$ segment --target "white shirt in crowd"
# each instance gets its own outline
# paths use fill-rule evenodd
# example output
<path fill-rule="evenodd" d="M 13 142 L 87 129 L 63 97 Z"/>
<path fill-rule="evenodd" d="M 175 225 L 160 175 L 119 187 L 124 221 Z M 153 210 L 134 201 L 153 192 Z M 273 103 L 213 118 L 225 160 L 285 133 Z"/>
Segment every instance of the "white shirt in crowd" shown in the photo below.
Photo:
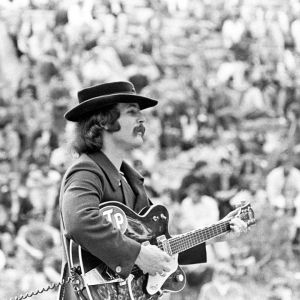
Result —
<path fill-rule="evenodd" d="M 267 196 L 269 201 L 274 207 L 282 209 L 287 209 L 296 208 L 296 215 L 294 219 L 299 227 L 300 225 L 300 184 L 299 186 L 300 178 L 300 170 L 294 167 L 292 168 L 287 176 L 284 176 L 284 168 L 281 166 L 272 170 L 267 176 L 266 180 L 266 184 Z"/>

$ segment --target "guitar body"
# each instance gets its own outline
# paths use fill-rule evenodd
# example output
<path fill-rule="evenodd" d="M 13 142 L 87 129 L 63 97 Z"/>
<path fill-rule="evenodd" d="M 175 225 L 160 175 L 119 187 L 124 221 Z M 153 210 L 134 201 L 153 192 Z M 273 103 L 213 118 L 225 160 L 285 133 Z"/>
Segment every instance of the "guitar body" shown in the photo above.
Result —
<path fill-rule="evenodd" d="M 107 202 L 99 205 L 99 212 L 111 222 L 117 228 L 124 234 L 132 239 L 142 244 L 153 244 L 168 252 L 168 249 L 164 249 L 164 241 L 170 238 L 168 230 L 169 215 L 167 209 L 161 205 L 155 205 L 146 210 L 144 209 L 139 215 L 123 204 L 118 202 Z M 69 252 L 74 266 L 80 268 L 85 286 L 91 300 L 98 299 L 91 296 L 95 293 L 95 289 L 99 289 L 99 285 L 107 284 L 116 282 L 121 285 L 126 283 L 123 279 L 118 276 L 115 272 L 111 270 L 100 260 L 92 256 L 71 240 Z M 137 293 L 136 284 L 139 283 L 139 287 L 142 291 L 142 294 L 146 294 L 146 299 L 153 295 L 168 291 L 169 292 L 178 292 L 184 288 L 186 281 L 186 277 L 184 272 L 178 264 L 178 254 L 172 256 L 172 261 L 170 264 L 171 271 L 163 276 L 158 274 L 154 276 L 146 275 L 136 266 L 132 269 L 132 285 L 135 287 L 133 292 Z"/>
<path fill-rule="evenodd" d="M 167 209 L 161 205 L 154 205 L 142 211 L 138 214 L 121 203 L 117 202 L 107 202 L 99 205 L 99 213 L 110 222 L 123 234 L 136 241 L 142 244 L 150 244 L 155 245 L 170 255 L 172 259 L 169 265 L 170 271 L 162 275 L 156 274 L 154 277 L 148 274 L 144 275 L 142 271 L 135 265 L 129 277 L 125 280 L 105 265 L 102 261 L 85 251 L 71 240 L 68 246 L 71 267 L 79 269 L 83 279 L 83 285 L 89 300 L 108 299 L 115 299 L 110 295 L 118 294 L 118 299 L 128 299 L 129 295 L 131 299 L 140 300 L 157 299 L 159 294 L 166 292 L 178 292 L 184 288 L 186 281 L 186 277 L 183 271 L 178 265 L 178 254 L 184 251 L 231 230 L 230 227 L 230 218 L 226 218 L 222 221 L 207 227 L 190 231 L 175 237 L 171 237 L 168 231 L 169 215 Z M 250 204 L 246 204 L 231 213 L 231 218 L 237 217 L 246 222 L 247 226 L 255 225 L 254 213 Z M 124 294 L 122 297 L 120 291 Z"/>

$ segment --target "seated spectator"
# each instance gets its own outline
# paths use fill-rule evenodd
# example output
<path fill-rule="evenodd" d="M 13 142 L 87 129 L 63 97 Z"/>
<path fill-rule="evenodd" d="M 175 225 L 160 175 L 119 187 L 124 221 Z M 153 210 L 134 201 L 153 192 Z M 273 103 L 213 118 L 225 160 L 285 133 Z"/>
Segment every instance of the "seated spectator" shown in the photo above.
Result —
<path fill-rule="evenodd" d="M 43 122 L 39 128 L 35 130 L 32 136 L 31 144 L 31 148 L 34 150 L 39 145 L 44 148 L 47 147 L 52 151 L 54 149 L 58 147 L 58 138 L 57 133 L 54 132 L 53 128 L 53 124 L 50 119 L 48 119 Z"/>
<path fill-rule="evenodd" d="M 215 268 L 212 281 L 207 283 L 203 286 L 200 294 L 197 300 L 223 300 L 221 299 L 228 300 L 228 299 L 235 300 L 245 300 L 246 298 L 243 288 L 241 285 L 233 280 L 234 273 L 234 269 L 227 263 L 219 263 Z"/>
<path fill-rule="evenodd" d="M 193 184 L 198 183 L 203 179 L 204 179 L 203 175 L 205 174 L 205 170 L 207 166 L 207 162 L 201 160 L 197 162 L 196 162 L 194 166 L 187 175 L 184 176 L 182 180 L 181 184 L 178 190 L 178 201 L 181 202 L 186 196 L 187 198 L 187 191 L 189 187 Z"/>
<path fill-rule="evenodd" d="M 296 298 L 293 298 L 293 292 L 292 288 L 288 282 L 285 278 L 277 278 L 273 280 L 270 285 L 270 293 L 267 299 L 270 300 L 291 300 Z"/>
<path fill-rule="evenodd" d="M 187 197 L 182 200 L 181 206 L 182 210 L 181 227 L 184 232 L 187 231 L 200 228 L 211 225 L 219 220 L 219 213 L 218 206 L 216 200 L 210 197 L 205 194 L 206 184 L 207 183 L 202 180 L 197 183 L 193 183 L 187 190 Z"/>
<path fill-rule="evenodd" d="M 272 206 L 284 213 L 285 212 L 294 215 L 296 208 L 296 203 L 298 203 L 300 198 L 300 188 L 299 184 L 300 180 L 300 171 L 294 166 L 295 162 L 294 160 L 295 158 L 294 154 L 286 152 L 281 155 L 280 164 L 268 173 L 266 180 L 266 186 L 267 196 Z"/>
<path fill-rule="evenodd" d="M 219 218 L 222 218 L 230 212 L 234 207 L 230 204 L 230 199 L 237 193 L 239 185 L 239 180 L 236 174 L 234 169 L 233 164 L 228 158 L 223 157 L 220 161 L 219 165 L 216 171 L 214 171 L 210 177 L 210 181 L 209 185 L 212 192 L 215 198 L 218 202 L 218 208 L 220 213 Z"/>
<path fill-rule="evenodd" d="M 60 235 L 58 230 L 46 224 L 32 220 L 29 224 L 20 228 L 16 240 L 17 247 L 16 258 L 17 265 L 13 267 L 17 272 L 19 293 L 27 292 L 31 290 L 35 290 L 39 288 L 45 287 L 50 284 L 46 276 L 48 276 L 52 273 L 47 269 L 49 275 L 44 274 L 48 264 L 47 259 L 55 248 L 60 245 Z M 56 292 L 50 290 L 49 292 L 41 294 L 39 299 L 54 299 Z"/>
<path fill-rule="evenodd" d="M 268 203 L 267 200 L 267 196 L 263 182 L 262 176 L 258 175 L 252 175 L 246 176 L 242 179 L 241 185 L 241 189 L 235 196 L 230 199 L 230 203 L 232 207 L 236 207 L 244 203 L 250 203 L 255 213 L 255 218 L 258 219 L 260 218 L 263 211 Z"/>
<path fill-rule="evenodd" d="M 43 262 L 43 271 L 47 279 L 50 283 L 55 283 L 59 282 L 61 277 L 60 273 L 61 269 L 61 257 L 60 248 L 58 247 L 54 247 L 48 254 L 45 258 Z"/>
<path fill-rule="evenodd" d="M 9 188 L 10 184 L 9 176 L 11 173 L 11 167 L 9 159 L 5 156 L 1 156 L 1 152 L 0 155 L 0 204 L 4 205 L 6 208 L 10 209 L 11 207 L 10 186 Z"/>
<path fill-rule="evenodd" d="M 1 272 L 0 281 L 0 299 L 9 299 L 10 297 L 15 296 L 16 291 L 19 290 L 17 277 L 18 275 L 18 271 L 14 269 L 15 265 L 19 263 L 16 260 L 15 254 L 16 250 L 15 240 L 15 236 L 11 234 L 7 232 L 0 234 L 0 268 Z"/>
<path fill-rule="evenodd" d="M 215 192 L 215 196 L 219 198 L 229 198 L 233 196 L 236 192 L 238 187 L 239 181 L 234 169 L 233 164 L 230 160 L 230 159 L 224 157 L 220 159 L 220 163 L 217 169 L 211 176 L 211 184 L 213 185 L 213 189 Z"/>
<path fill-rule="evenodd" d="M 40 160 L 36 166 L 29 172 L 26 184 L 29 192 L 29 198 L 34 210 L 31 212 L 36 215 L 39 219 L 44 221 L 49 224 L 50 224 L 52 220 L 57 197 L 59 189 L 58 185 L 60 180 L 61 176 L 57 170 L 50 169 L 48 158 L 42 156 Z"/>
<path fill-rule="evenodd" d="M 36 261 L 42 260 L 46 257 L 48 253 L 52 251 L 54 247 L 60 245 L 60 236 L 58 230 L 51 226 L 39 221 L 31 220 L 27 225 L 23 225 L 19 230 L 17 235 L 16 242 L 19 247 L 36 259 Z"/>
<path fill-rule="evenodd" d="M 72 159 L 71 152 L 66 141 L 67 137 L 67 134 L 65 130 L 65 133 L 61 134 L 59 137 L 59 146 L 52 151 L 50 155 L 49 161 L 51 168 L 55 169 L 57 171 L 62 175 L 65 171 L 69 164 L 71 163 Z"/>
<path fill-rule="evenodd" d="M 9 233 L 11 234 L 15 232 L 15 229 L 13 224 L 10 219 L 10 215 L 9 210 L 6 206 L 0 203 L 0 238 L 1 240 L 1 235 L 5 233 Z"/>
<path fill-rule="evenodd" d="M 256 80 L 252 80 L 252 82 L 250 86 L 245 92 L 241 100 L 240 107 L 240 116 L 243 118 L 250 119 L 254 119 L 264 117 L 268 117 L 272 114 L 268 106 L 265 102 L 262 92 L 260 88 L 260 83 L 258 79 L 254 79 Z"/>
<path fill-rule="evenodd" d="M 20 141 L 21 143 L 20 138 L 12 123 L 7 123 L 3 131 L 5 139 L 5 149 L 9 159 L 10 159 L 12 166 L 12 167 L 15 171 L 17 169 L 18 159 L 20 152 L 20 145 L 21 147 Z"/>

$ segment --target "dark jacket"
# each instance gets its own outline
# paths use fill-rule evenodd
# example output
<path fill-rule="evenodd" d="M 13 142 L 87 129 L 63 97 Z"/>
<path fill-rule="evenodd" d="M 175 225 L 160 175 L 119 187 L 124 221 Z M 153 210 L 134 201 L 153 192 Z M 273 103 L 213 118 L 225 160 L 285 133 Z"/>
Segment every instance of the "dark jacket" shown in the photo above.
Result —
<path fill-rule="evenodd" d="M 109 201 L 118 201 L 125 204 L 136 212 L 140 212 L 145 207 L 151 205 L 145 191 L 143 183 L 144 179 L 141 175 L 127 164 L 123 162 L 121 169 L 127 180 L 135 195 L 135 200 L 123 190 L 121 184 L 121 174 L 104 154 L 100 153 L 89 155 L 83 154 L 70 166 L 65 175 L 62 184 L 60 199 L 60 203 L 62 220 L 62 232 L 68 239 L 72 239 L 85 250 L 105 263 L 111 270 L 115 270 L 122 277 L 126 278 L 130 273 L 140 250 L 140 244 L 117 231 L 113 229 L 112 225 L 108 226 L 106 221 L 99 214 L 99 204 Z M 183 264 L 205 262 L 206 256 L 205 245 L 203 244 L 182 253 L 179 257 L 179 263 Z M 66 295 L 60 299 L 68 300 L 77 298 L 66 296 L 69 291 L 65 291 Z M 64 260 L 63 266 L 66 265 Z M 65 270 L 65 277 L 67 273 Z"/>

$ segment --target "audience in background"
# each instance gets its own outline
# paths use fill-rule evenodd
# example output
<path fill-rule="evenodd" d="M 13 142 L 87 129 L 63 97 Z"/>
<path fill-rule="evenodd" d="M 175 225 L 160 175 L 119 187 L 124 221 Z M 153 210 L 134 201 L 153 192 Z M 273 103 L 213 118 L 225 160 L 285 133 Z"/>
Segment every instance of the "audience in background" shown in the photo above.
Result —
<path fill-rule="evenodd" d="M 270 299 L 298 299 L 300 289 L 295 270 L 299 269 L 300 237 L 300 208 L 297 181 L 299 174 L 300 49 L 299 26 L 300 0 L 258 2 L 250 0 L 216 1 L 199 0 L 181 1 L 68 0 L 32 1 L 4 0 L 0 4 L 0 268 L 4 275 L 0 280 L 0 299 L 6 299 L 32 288 L 57 280 L 58 267 L 61 254 L 54 241 L 45 242 L 46 248 L 31 239 L 24 244 L 33 222 L 38 220 L 42 230 L 59 228 L 57 202 L 59 180 L 72 159 L 67 143 L 72 133 L 72 124 L 66 124 L 62 114 L 76 103 L 77 90 L 95 83 L 117 80 L 131 80 L 138 91 L 160 100 L 158 107 L 147 115 L 148 129 L 146 136 L 145 147 L 135 152 L 132 162 L 144 176 L 149 195 L 155 203 L 164 203 L 170 211 L 170 233 L 181 233 L 188 229 L 216 222 L 241 202 L 250 202 L 258 219 L 257 227 L 241 240 L 241 244 L 232 244 L 223 256 L 219 256 L 203 269 L 187 270 L 188 283 L 185 290 L 175 295 L 173 299 L 211 299 L 212 295 L 228 298 L 234 289 L 236 299 L 245 299 L 241 289 L 252 299 L 265 299 L 270 291 Z M 278 256 L 284 261 L 280 276 L 289 280 L 289 286 L 277 282 L 267 285 L 276 276 L 272 272 L 278 262 Z M 220 260 L 225 260 L 227 266 L 232 265 L 237 275 L 234 279 L 217 268 Z M 202 206 L 208 206 L 211 215 L 203 215 Z M 35 299 L 52 298 L 46 292 Z M 32 253 L 27 252 L 28 244 L 35 249 Z"/>

